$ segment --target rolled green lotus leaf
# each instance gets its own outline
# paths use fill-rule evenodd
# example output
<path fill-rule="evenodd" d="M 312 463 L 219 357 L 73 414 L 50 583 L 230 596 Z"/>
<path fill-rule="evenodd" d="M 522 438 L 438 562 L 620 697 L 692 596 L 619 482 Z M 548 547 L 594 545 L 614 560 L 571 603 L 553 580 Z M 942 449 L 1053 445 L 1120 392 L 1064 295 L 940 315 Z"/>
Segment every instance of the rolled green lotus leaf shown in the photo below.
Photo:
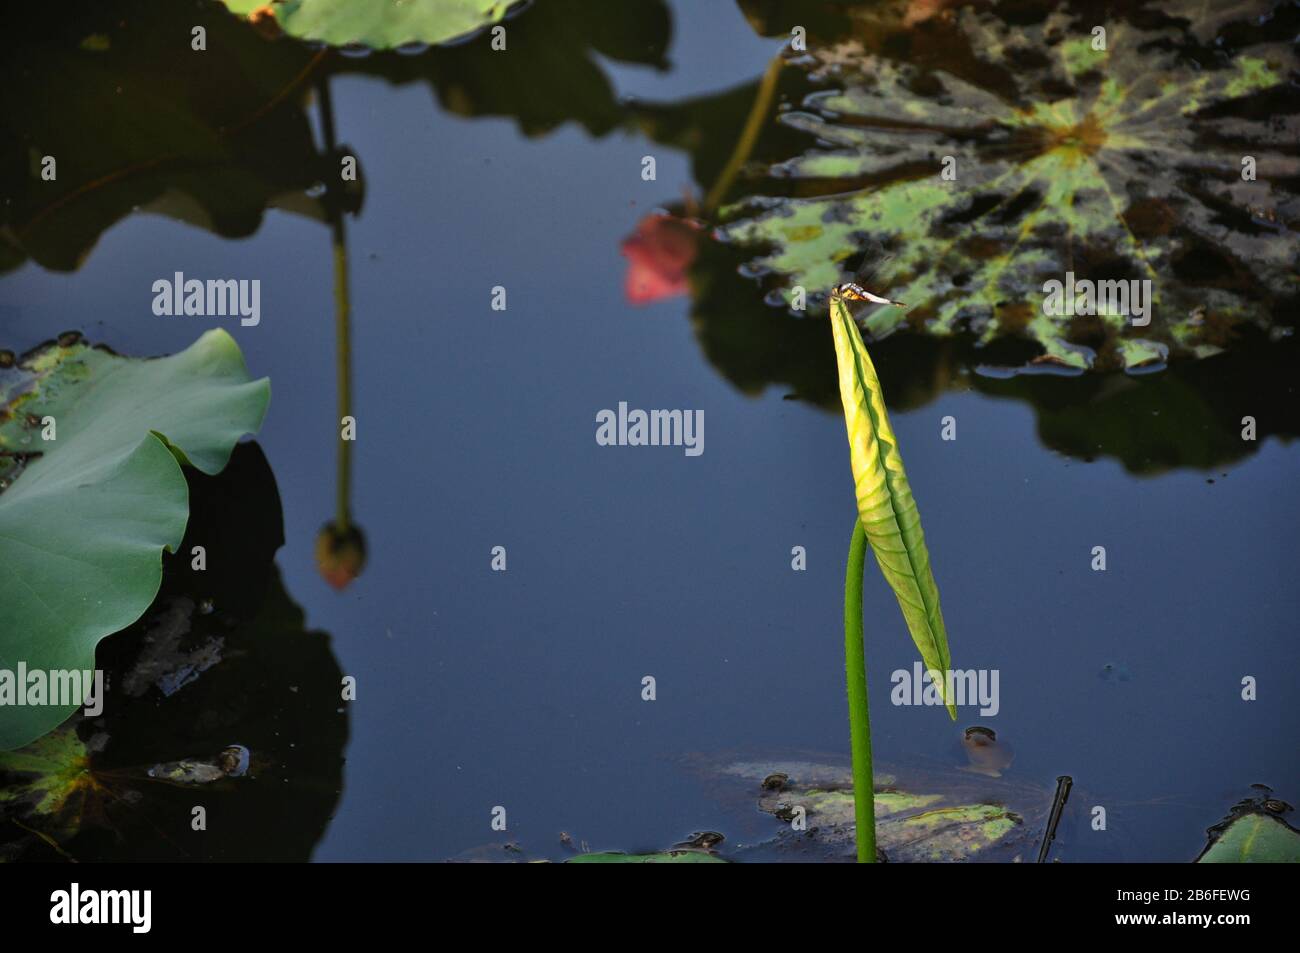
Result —
<path fill-rule="evenodd" d="M 919 516 L 889 419 L 880 383 L 856 323 L 843 300 L 833 298 L 830 311 L 839 372 L 839 384 L 846 423 L 859 517 L 872 551 L 883 574 L 895 594 L 912 637 L 928 670 L 937 676 L 939 691 L 945 692 L 945 676 L 951 664 L 938 589 L 933 576 Z M 952 697 L 944 697 L 951 717 L 957 719 Z"/>

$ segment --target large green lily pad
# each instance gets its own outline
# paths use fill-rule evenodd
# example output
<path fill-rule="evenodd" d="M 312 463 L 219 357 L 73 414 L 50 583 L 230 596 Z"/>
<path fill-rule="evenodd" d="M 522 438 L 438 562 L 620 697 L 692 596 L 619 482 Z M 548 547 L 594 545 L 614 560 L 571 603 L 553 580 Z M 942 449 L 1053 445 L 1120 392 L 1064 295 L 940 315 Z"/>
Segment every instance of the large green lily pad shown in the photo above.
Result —
<path fill-rule="evenodd" d="M 245 17 L 257 11 L 268 11 L 284 31 L 298 38 L 324 42 L 335 46 L 362 45 L 377 49 L 386 49 L 413 43 L 436 44 L 452 41 L 500 21 L 519 0 L 281 0 L 273 4 L 260 0 L 221 0 L 231 11 Z"/>
<path fill-rule="evenodd" d="M 874 237 L 896 254 L 875 280 L 909 309 L 879 308 L 867 318 L 867 329 L 878 338 L 904 325 L 938 337 L 969 330 L 984 344 L 1007 337 L 1032 340 L 1041 360 L 1072 369 L 1143 366 L 1176 354 L 1207 356 L 1231 345 L 1235 330 L 1247 324 L 1269 330 L 1288 325 L 1299 251 L 1296 142 L 1300 124 L 1289 78 L 1297 66 L 1295 51 L 1267 25 L 1273 4 L 1261 1 L 1210 20 L 1202 4 L 1174 5 L 1170 15 L 1107 19 L 1105 51 L 1092 49 L 1093 18 L 1063 4 L 1036 22 L 1009 22 L 992 11 L 963 7 L 921 27 L 874 18 L 850 39 L 815 46 L 796 62 L 827 87 L 780 117 L 781 125 L 816 140 L 802 153 L 768 165 L 759 187 L 768 194 L 732 203 L 724 236 L 759 253 L 750 266 L 780 282 L 787 299 L 794 285 L 821 294 L 838 282 Z M 1150 280 L 1153 299 L 1150 326 L 1131 326 L 1124 314 L 1077 316 L 1044 314 L 1044 282 L 1077 278 Z M 956 181 L 940 178 L 944 155 L 955 159 Z M 1254 157 L 1257 180 L 1242 180 L 1243 156 Z"/>
<path fill-rule="evenodd" d="M 342 755 L 347 740 L 348 706 L 340 700 L 341 672 L 325 633 L 305 630 L 303 613 L 285 590 L 273 560 L 283 541 L 283 517 L 274 477 L 257 443 L 240 443 L 218 477 L 187 469 L 192 514 L 181 551 L 166 559 L 162 590 L 139 622 L 100 645 L 97 661 L 106 674 L 107 690 L 102 716 L 78 715 L 24 748 L 0 754 L 0 860 L 155 861 L 159 860 L 306 861 L 337 807 L 342 785 Z M 187 548 L 200 543 L 207 548 L 208 569 L 193 572 Z M 194 831 L 192 811 L 196 803 L 208 809 L 208 831 Z"/>
<path fill-rule="evenodd" d="M 238 438 L 260 428 L 270 397 L 269 381 L 251 381 L 237 345 L 225 330 L 211 330 L 181 354 L 153 360 L 127 359 L 90 346 L 74 334 L 35 351 L 0 377 L 0 483 L 0 605 L 4 606 L 5 624 L 0 633 L 0 670 L 92 670 L 98 641 L 136 621 L 153 600 L 162 579 L 162 553 L 180 545 L 188 517 L 188 493 L 182 462 L 211 475 L 223 469 Z M 62 723 L 80 704 L 51 704 L 0 707 L 0 751 L 27 743 Z"/>

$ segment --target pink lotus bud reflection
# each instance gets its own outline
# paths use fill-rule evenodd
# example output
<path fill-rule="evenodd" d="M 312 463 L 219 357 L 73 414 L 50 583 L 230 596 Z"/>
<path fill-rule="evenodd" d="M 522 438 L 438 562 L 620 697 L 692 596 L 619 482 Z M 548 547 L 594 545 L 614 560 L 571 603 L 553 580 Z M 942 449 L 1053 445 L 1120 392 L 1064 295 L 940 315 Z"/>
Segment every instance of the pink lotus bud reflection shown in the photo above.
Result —
<path fill-rule="evenodd" d="M 701 226 L 692 221 L 661 213 L 654 213 L 640 222 L 635 233 L 623 241 L 620 252 L 630 261 L 625 283 L 626 298 L 632 304 L 644 304 L 687 293 L 689 289 L 689 270 L 697 255 L 699 241 L 703 233 Z"/>
<path fill-rule="evenodd" d="M 315 554 L 319 573 L 332 588 L 341 591 L 361 574 L 366 558 L 364 534 L 354 524 L 341 531 L 332 522 L 325 525 L 317 536 Z"/>

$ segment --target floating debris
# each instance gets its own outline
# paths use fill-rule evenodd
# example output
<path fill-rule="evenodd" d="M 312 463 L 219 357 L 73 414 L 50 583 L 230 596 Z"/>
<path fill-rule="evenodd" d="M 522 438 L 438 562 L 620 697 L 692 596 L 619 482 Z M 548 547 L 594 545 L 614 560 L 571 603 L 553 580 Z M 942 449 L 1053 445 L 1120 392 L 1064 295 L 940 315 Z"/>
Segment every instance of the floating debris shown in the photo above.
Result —
<path fill-rule="evenodd" d="M 704 850 L 711 850 L 725 840 L 724 834 L 714 831 L 695 832 L 690 838 L 673 846 L 672 850 L 685 850 L 689 849 Z"/>
<path fill-rule="evenodd" d="M 186 759 L 158 764 L 148 770 L 147 775 L 155 780 L 185 785 L 212 783 L 228 777 L 243 777 L 248 770 L 250 753 L 246 747 L 233 745 L 222 750 L 213 761 Z"/>
<path fill-rule="evenodd" d="M 1098 673 L 1098 677 L 1104 681 L 1113 682 L 1127 682 L 1132 680 L 1132 675 L 1127 666 L 1122 663 L 1106 663 Z"/>
<path fill-rule="evenodd" d="M 968 770 L 991 777 L 999 777 L 1012 763 L 1014 755 L 1008 746 L 998 742 L 996 734 L 992 729 L 982 726 L 973 726 L 966 729 L 963 736 L 963 747 L 969 760 Z"/>

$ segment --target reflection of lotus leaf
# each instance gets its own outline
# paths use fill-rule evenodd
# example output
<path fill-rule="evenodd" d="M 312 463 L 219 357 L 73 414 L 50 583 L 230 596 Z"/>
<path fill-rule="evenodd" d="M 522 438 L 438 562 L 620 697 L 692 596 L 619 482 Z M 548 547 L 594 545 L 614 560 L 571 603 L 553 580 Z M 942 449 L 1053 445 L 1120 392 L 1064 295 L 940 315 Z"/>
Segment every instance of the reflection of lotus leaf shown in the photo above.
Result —
<path fill-rule="evenodd" d="M 268 207 L 278 207 L 321 220 L 326 216 L 319 199 L 305 193 L 338 163 L 316 153 L 310 124 L 298 104 L 314 64 L 312 51 L 289 44 L 271 44 L 217 8 L 123 0 L 112 5 L 57 6 L 27 3 L 6 9 L 6 29 L 0 35 L 0 54 L 8 69 L 0 100 L 5 118 L 0 141 L 0 271 L 15 267 L 28 257 L 51 270 L 77 269 L 102 232 L 133 210 L 151 211 L 231 237 L 253 234 Z M 190 49 L 189 32 L 196 24 L 206 27 L 208 49 L 200 54 Z M 44 156 L 56 159 L 55 180 L 41 175 Z"/>
<path fill-rule="evenodd" d="M 335 74 L 371 75 L 393 83 L 427 82 L 443 109 L 460 116 L 511 116 L 528 135 L 542 134 L 572 120 L 597 136 L 618 128 L 627 116 L 604 66 L 610 60 L 663 69 L 672 25 L 663 0 L 549 0 L 510 22 L 509 55 L 475 42 L 432 47 L 419 56 L 386 52 L 355 58 L 284 37 L 271 43 L 256 26 L 213 4 L 159 4 L 149 0 L 118 0 L 111 6 L 23 4 L 7 12 L 0 50 L 9 73 L 0 90 L 0 221 L 0 273 L 30 259 L 49 269 L 78 269 L 103 231 L 135 210 L 161 214 L 232 238 L 255 233 L 269 207 L 325 221 L 336 196 L 321 192 L 321 183 L 336 180 L 340 157 L 318 152 L 303 103 L 312 86 Z M 372 20 L 381 8 L 403 13 L 426 6 L 365 1 L 349 5 Z M 463 0 L 478 25 L 508 4 Z M 349 212 L 361 206 L 363 178 L 338 195 Z M 275 4 L 276 15 L 306 16 L 321 4 Z M 187 40 L 196 25 L 207 30 L 207 50 L 195 52 Z M 231 0 L 230 7 L 245 14 L 266 5 L 248 0 Z M 44 157 L 56 159 L 54 180 L 42 177 Z"/>
<path fill-rule="evenodd" d="M 970 50 L 956 64 L 975 58 L 979 69 L 925 69 L 871 52 L 855 40 L 813 51 L 814 76 L 843 87 L 814 94 L 781 121 L 830 145 L 769 167 L 769 176 L 815 197 L 745 201 L 729 207 L 728 238 L 766 250 L 757 265 L 815 293 L 830 288 L 870 236 L 882 239 L 896 255 L 877 276 L 882 288 L 912 308 L 878 310 L 867 319 L 869 331 L 882 336 L 904 322 L 939 336 L 970 326 L 985 343 L 1004 334 L 1025 334 L 1041 346 L 1045 359 L 1073 367 L 1131 367 L 1163 359 L 1167 350 L 1205 356 L 1225 346 L 1233 326 L 1246 321 L 1266 328 L 1295 286 L 1297 197 L 1290 190 L 1300 167 L 1292 149 L 1300 130 L 1294 98 L 1284 95 L 1297 58 L 1286 43 L 1272 42 L 1266 25 L 1233 30 L 1234 54 L 1206 55 L 1197 19 L 1144 28 L 1121 20 L 1108 25 L 1105 51 L 1093 50 L 1090 27 L 1060 11 L 1033 25 L 1014 25 L 968 8 L 950 18 L 951 41 Z M 1128 327 L 1125 314 L 1045 314 L 1043 284 L 1069 273 L 1091 280 L 1150 280 L 1153 299 L 1150 327 Z M 1243 181 L 1243 155 L 1254 158 L 1258 180 Z M 955 182 L 940 177 L 944 156 L 954 159 Z"/>

